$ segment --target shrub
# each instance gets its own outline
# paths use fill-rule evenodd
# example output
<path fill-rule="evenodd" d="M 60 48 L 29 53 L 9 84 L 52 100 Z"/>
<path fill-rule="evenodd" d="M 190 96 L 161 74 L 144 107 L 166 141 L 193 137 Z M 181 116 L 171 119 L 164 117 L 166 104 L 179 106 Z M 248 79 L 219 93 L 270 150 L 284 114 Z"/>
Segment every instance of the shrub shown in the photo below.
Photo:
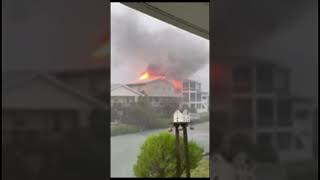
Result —
<path fill-rule="evenodd" d="M 146 139 L 144 143 L 141 147 L 137 162 L 134 166 L 134 172 L 135 176 L 140 177 L 176 177 L 176 165 L 175 142 L 175 136 L 165 132 L 155 135 L 151 135 Z M 196 168 L 198 163 L 202 157 L 203 149 L 198 146 L 195 142 L 191 141 L 188 144 L 189 149 L 190 169 Z M 183 153 L 183 139 L 181 138 L 180 142 L 181 142 L 179 147 L 181 158 L 180 156 L 181 162 L 181 169 L 183 167 L 185 159 Z M 182 170 L 179 175 L 180 177 L 183 173 L 183 169 Z"/>
<path fill-rule="evenodd" d="M 127 109 L 125 115 L 127 117 L 124 117 L 124 123 L 137 125 L 138 126 L 144 129 L 150 129 L 154 120 L 160 118 L 160 112 L 155 111 L 148 102 L 143 101 L 141 100 L 140 102 L 133 104 Z"/>

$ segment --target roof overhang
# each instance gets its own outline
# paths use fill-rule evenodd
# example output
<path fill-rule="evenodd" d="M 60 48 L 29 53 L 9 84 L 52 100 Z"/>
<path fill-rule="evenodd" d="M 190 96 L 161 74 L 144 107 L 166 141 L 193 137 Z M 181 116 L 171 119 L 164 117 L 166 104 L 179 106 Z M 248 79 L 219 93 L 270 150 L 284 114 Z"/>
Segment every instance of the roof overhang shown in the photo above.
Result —
<path fill-rule="evenodd" d="M 189 32 L 202 37 L 209 40 L 209 3 L 196 3 L 192 2 L 188 3 L 151 3 L 143 2 L 141 3 L 122 3 L 125 5 L 132 8 L 142 12 L 153 17 L 182 29 Z"/>

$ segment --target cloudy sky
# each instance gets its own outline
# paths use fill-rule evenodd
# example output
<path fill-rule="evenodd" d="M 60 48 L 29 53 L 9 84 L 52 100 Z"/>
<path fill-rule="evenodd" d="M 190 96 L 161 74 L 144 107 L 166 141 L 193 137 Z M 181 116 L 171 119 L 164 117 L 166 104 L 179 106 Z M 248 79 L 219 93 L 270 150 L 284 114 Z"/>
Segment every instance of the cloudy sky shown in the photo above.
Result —
<path fill-rule="evenodd" d="M 136 80 L 146 68 L 150 64 L 157 64 L 159 63 L 164 66 L 167 70 L 176 72 L 179 78 L 187 78 L 197 80 L 201 82 L 204 91 L 209 91 L 209 40 L 203 38 L 190 33 L 135 10 L 119 3 L 111 3 L 111 83 L 125 83 Z"/>

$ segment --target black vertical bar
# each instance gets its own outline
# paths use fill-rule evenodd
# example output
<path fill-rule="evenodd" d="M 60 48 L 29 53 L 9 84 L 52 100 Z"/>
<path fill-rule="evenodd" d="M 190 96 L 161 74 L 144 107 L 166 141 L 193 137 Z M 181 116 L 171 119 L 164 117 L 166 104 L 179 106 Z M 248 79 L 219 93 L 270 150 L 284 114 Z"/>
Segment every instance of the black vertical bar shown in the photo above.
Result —
<path fill-rule="evenodd" d="M 180 166 L 181 162 L 180 160 L 179 145 L 179 136 L 180 138 L 179 131 L 179 124 L 174 124 L 175 128 L 176 140 L 176 176 L 179 177 L 180 177 L 180 171 L 181 173 Z"/>
<path fill-rule="evenodd" d="M 186 163 L 185 161 L 186 173 L 187 178 L 190 178 L 190 163 L 189 158 L 188 143 L 187 127 L 187 124 L 184 124 L 182 125 L 183 129 L 184 141 L 185 157 Z"/>

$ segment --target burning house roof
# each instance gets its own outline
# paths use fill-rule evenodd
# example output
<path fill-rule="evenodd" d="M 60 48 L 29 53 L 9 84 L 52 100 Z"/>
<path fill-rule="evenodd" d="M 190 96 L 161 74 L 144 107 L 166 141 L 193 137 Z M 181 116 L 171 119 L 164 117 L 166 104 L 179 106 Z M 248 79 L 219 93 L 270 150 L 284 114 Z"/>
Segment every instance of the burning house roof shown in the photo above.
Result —
<path fill-rule="evenodd" d="M 161 67 L 162 66 L 153 65 L 149 65 L 147 69 L 144 73 L 142 73 L 140 77 L 133 81 L 127 84 L 130 87 L 134 88 L 140 92 L 148 96 L 159 96 L 174 97 L 178 97 L 182 96 L 181 92 L 182 88 L 182 82 L 179 80 L 175 79 L 171 77 L 167 77 L 165 76 L 166 74 Z"/>
<path fill-rule="evenodd" d="M 132 84 L 130 85 L 135 84 L 144 84 L 159 80 L 162 80 L 167 81 L 165 77 L 161 77 L 157 76 L 156 77 L 152 77 L 144 79 L 141 79 L 135 80 L 130 83 L 128 83 L 129 85 Z"/>
<path fill-rule="evenodd" d="M 166 71 L 166 69 L 160 64 L 149 64 L 147 67 L 146 71 L 142 73 L 140 77 L 130 83 L 128 83 L 128 85 L 141 84 L 151 83 L 152 82 L 161 80 L 162 81 L 169 82 L 177 92 L 180 92 L 182 89 L 182 82 L 175 77 L 172 73 Z"/>

